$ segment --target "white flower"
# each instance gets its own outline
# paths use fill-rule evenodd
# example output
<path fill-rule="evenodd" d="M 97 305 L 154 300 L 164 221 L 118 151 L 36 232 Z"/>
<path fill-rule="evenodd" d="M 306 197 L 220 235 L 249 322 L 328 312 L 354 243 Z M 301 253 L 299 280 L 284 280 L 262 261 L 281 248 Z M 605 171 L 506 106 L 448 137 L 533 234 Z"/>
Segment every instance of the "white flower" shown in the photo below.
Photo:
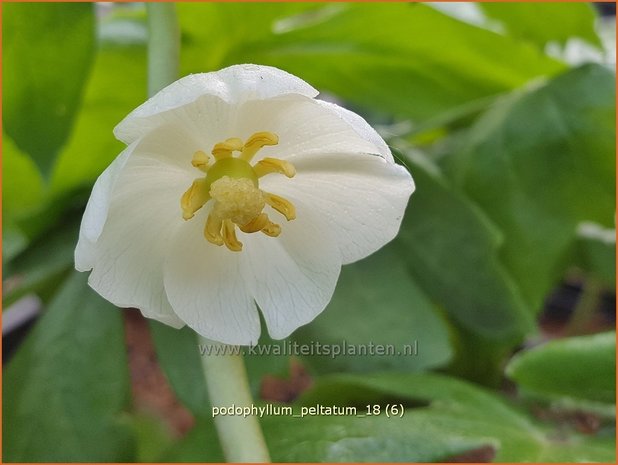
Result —
<path fill-rule="evenodd" d="M 318 92 L 302 80 L 275 68 L 255 65 L 236 65 L 217 72 L 187 76 L 167 87 L 128 115 L 115 129 L 114 134 L 128 146 L 98 178 L 85 211 L 75 254 L 76 269 L 90 271 L 89 284 L 102 296 L 119 307 L 136 307 L 146 316 L 178 328 L 187 325 L 206 338 L 230 344 L 256 344 L 260 334 L 259 305 L 272 338 L 282 338 L 315 318 L 331 299 L 342 264 L 352 263 L 376 251 L 396 236 L 414 182 L 407 171 L 396 164 L 385 142 L 361 117 L 338 106 L 314 98 Z"/>

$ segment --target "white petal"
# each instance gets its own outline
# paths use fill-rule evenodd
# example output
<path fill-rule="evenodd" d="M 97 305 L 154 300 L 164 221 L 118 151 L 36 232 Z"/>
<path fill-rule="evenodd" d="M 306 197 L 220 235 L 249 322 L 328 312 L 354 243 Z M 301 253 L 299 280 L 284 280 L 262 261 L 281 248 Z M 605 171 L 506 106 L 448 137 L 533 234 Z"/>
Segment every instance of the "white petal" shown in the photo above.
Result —
<path fill-rule="evenodd" d="M 259 181 L 262 189 L 295 201 L 303 202 L 319 213 L 332 232 L 339 246 L 344 264 L 354 262 L 371 254 L 393 239 L 398 233 L 409 197 L 415 188 L 412 178 L 406 169 L 377 156 L 360 154 L 325 154 L 300 158 L 294 162 L 297 173 L 294 178 L 288 179 L 274 175 L 266 176 Z"/>
<path fill-rule="evenodd" d="M 136 152 L 143 157 L 150 157 L 171 165 L 175 169 L 180 169 L 185 171 L 194 178 L 204 175 L 191 164 L 194 153 L 199 150 L 210 152 L 206 147 L 212 147 L 217 141 L 210 134 L 207 128 L 216 128 L 212 132 L 221 131 L 221 123 L 216 120 L 219 118 L 204 118 L 201 122 L 189 111 L 185 109 L 196 109 L 193 105 L 176 111 L 173 120 L 164 124 L 137 141 Z M 218 110 L 207 114 L 218 115 L 222 113 Z M 227 110 L 229 106 L 224 104 L 223 110 Z M 180 186 L 186 188 L 189 186 Z"/>
<path fill-rule="evenodd" d="M 114 133 L 119 140 L 130 143 L 155 127 L 162 113 L 178 108 L 191 103 L 206 95 L 216 97 L 229 104 L 236 105 L 248 100 L 260 100 L 287 94 L 301 94 L 310 97 L 316 96 L 318 92 L 303 80 L 277 68 L 266 66 L 244 64 L 229 67 L 216 72 L 196 74 L 187 76 L 169 85 L 132 112 L 114 129 Z"/>
<path fill-rule="evenodd" d="M 263 147 L 253 161 L 258 161 L 265 156 L 292 160 L 302 156 L 327 153 L 356 152 L 375 154 L 393 160 L 385 143 L 373 130 L 364 128 L 359 120 L 369 127 L 360 116 L 339 111 L 339 107 L 299 95 L 287 95 L 267 100 L 246 102 L 238 111 L 238 120 L 236 132 L 238 137 L 245 138 L 258 131 L 269 131 L 279 135 L 279 142 L 277 146 Z M 358 127 L 363 127 L 364 132 L 360 133 Z"/>
<path fill-rule="evenodd" d="M 78 271 L 87 271 L 93 268 L 95 255 L 94 246 L 100 235 L 107 219 L 111 195 L 117 180 L 135 147 L 134 143 L 123 151 L 106 169 L 98 178 L 95 183 L 86 207 L 81 223 L 78 242 L 75 252 L 75 266 Z"/>
<path fill-rule="evenodd" d="M 168 246 L 168 253 L 164 268 L 164 280 L 166 293 L 175 312 L 187 325 L 206 338 L 224 343 L 238 345 L 253 345 L 257 343 L 260 333 L 260 321 L 256 306 L 248 290 L 247 284 L 243 279 L 239 260 L 244 252 L 237 253 L 229 251 L 225 246 L 216 246 L 206 241 L 203 235 L 203 231 L 208 211 L 201 211 L 194 218 L 183 225 Z"/>
<path fill-rule="evenodd" d="M 352 127 L 359 136 L 376 146 L 379 154 L 383 156 L 387 160 L 393 162 L 393 157 L 386 143 L 373 127 L 372 127 L 359 115 L 351 111 L 332 103 L 315 99 L 316 103 L 320 105 L 327 110 L 335 114 Z"/>
<path fill-rule="evenodd" d="M 134 149 L 136 144 L 133 144 L 125 149 L 108 167 L 98 178 L 95 183 L 84 214 L 81 225 L 81 228 L 86 238 L 95 243 L 101 233 L 107 217 L 110 199 L 116 182 Z"/>
<path fill-rule="evenodd" d="M 310 322 L 322 312 L 332 297 L 341 267 L 341 259 L 336 242 L 321 220 L 315 217 L 311 210 L 299 203 L 296 206 L 298 215 L 297 219 L 289 222 L 281 221 L 282 231 L 279 237 L 272 238 L 259 233 L 239 237 L 245 244 L 242 256 L 244 268 L 249 274 L 245 280 L 251 284 L 252 293 L 264 316 L 271 337 L 281 339 L 286 337 L 299 327 Z M 276 221 L 283 219 L 273 212 L 269 216 Z"/>
<path fill-rule="evenodd" d="M 194 179 L 185 171 L 151 158 L 143 157 L 136 152 L 127 162 L 114 187 L 109 204 L 108 218 L 98 239 L 92 246 L 92 258 L 93 270 L 89 278 L 89 284 L 102 296 L 119 307 L 138 307 L 146 317 L 153 318 L 179 328 L 184 324 L 172 311 L 164 291 L 162 271 L 165 251 L 174 232 L 183 223 L 179 201 L 182 194 Z"/>

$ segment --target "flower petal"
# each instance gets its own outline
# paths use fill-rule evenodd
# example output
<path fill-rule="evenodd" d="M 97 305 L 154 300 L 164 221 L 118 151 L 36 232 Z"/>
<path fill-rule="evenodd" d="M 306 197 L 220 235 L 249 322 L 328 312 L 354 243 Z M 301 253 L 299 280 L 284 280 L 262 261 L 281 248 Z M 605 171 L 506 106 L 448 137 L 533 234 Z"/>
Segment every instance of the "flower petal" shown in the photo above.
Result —
<path fill-rule="evenodd" d="M 162 114 L 191 103 L 206 95 L 215 97 L 229 104 L 236 105 L 248 100 L 261 100 L 292 93 L 313 97 L 318 93 L 314 88 L 299 78 L 274 67 L 246 64 L 232 66 L 216 72 L 189 75 L 169 85 L 132 112 L 114 128 L 115 137 L 129 144 L 159 125 Z"/>
<path fill-rule="evenodd" d="M 223 343 L 239 345 L 252 345 L 257 343 L 260 333 L 260 321 L 256 306 L 243 279 L 240 263 L 240 256 L 246 252 L 232 252 L 225 247 L 219 247 L 207 242 L 203 235 L 203 230 L 209 210 L 199 212 L 191 221 L 184 223 L 167 247 L 168 253 L 164 266 L 164 283 L 168 298 L 176 314 L 190 327 L 204 337 Z"/>
<path fill-rule="evenodd" d="M 108 217 L 98 239 L 89 249 L 91 261 L 88 265 L 92 268 L 89 281 L 90 286 L 106 299 L 120 307 L 138 307 L 146 317 L 153 318 L 175 327 L 182 327 L 183 323 L 174 313 L 165 295 L 163 284 L 163 268 L 164 253 L 175 230 L 183 222 L 179 202 L 183 189 L 193 180 L 186 172 L 152 158 L 142 157 L 134 153 L 116 180 L 108 205 Z"/>
<path fill-rule="evenodd" d="M 246 243 L 242 253 L 243 267 L 247 274 L 245 282 L 250 283 L 252 293 L 264 316 L 271 337 L 281 339 L 286 337 L 299 327 L 310 322 L 322 312 L 332 297 L 341 267 L 341 259 L 336 242 L 322 219 L 315 217 L 310 208 L 300 203 L 296 205 L 298 216 L 296 220 L 281 223 L 282 232 L 276 239 L 260 234 L 243 235 L 238 238 Z M 273 212 L 269 216 L 275 220 L 277 214 Z"/>
<path fill-rule="evenodd" d="M 386 143 L 374 128 L 373 128 L 359 115 L 351 111 L 332 103 L 316 99 L 315 102 L 327 110 L 335 114 L 353 128 L 354 130 L 360 137 L 376 146 L 379 154 L 389 161 L 394 161 L 391 152 Z"/>
<path fill-rule="evenodd" d="M 78 242 L 75 252 L 75 266 L 78 271 L 89 271 L 94 265 L 95 252 L 94 246 L 102 231 L 108 216 L 110 199 L 116 182 L 135 147 L 134 143 L 123 151 L 105 170 L 98 178 L 95 183 L 86 207 L 81 223 Z"/>
<path fill-rule="evenodd" d="M 244 138 L 256 132 L 263 131 L 273 132 L 279 136 L 279 145 L 263 148 L 253 159 L 253 163 L 265 157 L 272 157 L 292 160 L 302 156 L 327 153 L 358 152 L 380 155 L 392 161 L 392 156 L 385 143 L 375 131 L 366 129 L 363 125 L 370 127 L 360 116 L 347 112 L 333 104 L 328 104 L 300 95 L 286 95 L 271 99 L 246 102 L 238 111 L 236 130 L 238 137 Z"/>
<path fill-rule="evenodd" d="M 136 144 L 132 144 L 123 151 L 104 171 L 98 178 L 95 183 L 82 220 L 81 228 L 86 238 L 95 243 L 103 229 L 108 213 L 110 199 L 116 182 L 134 149 Z"/>
<path fill-rule="evenodd" d="M 172 121 L 167 122 L 135 142 L 137 152 L 143 157 L 150 157 L 171 165 L 173 169 L 182 169 L 194 178 L 200 176 L 200 172 L 192 166 L 191 162 L 196 151 L 205 151 L 207 147 L 212 147 L 217 141 L 215 135 L 211 134 L 222 130 L 217 122 L 218 117 L 215 115 L 220 115 L 219 109 L 214 109 L 211 113 L 215 118 L 206 118 L 201 126 L 190 112 L 185 112 L 184 108 L 176 112 Z M 223 111 L 227 110 L 228 105 L 224 104 Z M 209 132 L 206 128 L 214 129 Z"/>
<path fill-rule="evenodd" d="M 324 154 L 304 157 L 294 161 L 297 173 L 291 180 L 275 176 L 266 176 L 259 181 L 262 189 L 282 196 L 293 202 L 302 202 L 308 204 L 321 215 L 330 228 L 339 246 L 344 264 L 351 263 L 367 256 L 382 247 L 397 235 L 409 197 L 414 189 L 414 184 L 411 176 L 405 168 L 387 161 L 379 156 L 359 154 Z"/>

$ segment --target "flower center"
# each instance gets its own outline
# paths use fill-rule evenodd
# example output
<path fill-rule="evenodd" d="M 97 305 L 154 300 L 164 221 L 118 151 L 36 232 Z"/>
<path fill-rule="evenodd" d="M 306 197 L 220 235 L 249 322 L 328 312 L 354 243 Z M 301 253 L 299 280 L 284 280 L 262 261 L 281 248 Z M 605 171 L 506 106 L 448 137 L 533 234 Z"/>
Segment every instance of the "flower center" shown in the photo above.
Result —
<path fill-rule="evenodd" d="M 210 191 L 210 196 L 215 202 L 211 213 L 222 220 L 229 219 L 234 223 L 240 225 L 245 225 L 260 214 L 265 206 L 265 202 L 261 191 L 256 187 L 252 181 L 246 178 L 235 179 L 228 176 L 223 176 L 211 184 Z"/>
<path fill-rule="evenodd" d="M 207 202 L 212 201 L 213 205 L 205 225 L 204 236 L 207 241 L 220 246 L 224 244 L 232 251 L 242 251 L 242 244 L 236 237 L 236 226 L 245 233 L 261 232 L 274 238 L 282 232 L 280 226 L 270 221 L 263 209 L 267 203 L 289 221 L 295 218 L 295 209 L 292 203 L 281 197 L 259 189 L 259 178 L 272 173 L 279 173 L 291 178 L 295 175 L 294 166 L 289 162 L 274 158 L 264 158 L 254 165 L 250 164 L 251 159 L 264 146 L 278 144 L 278 136 L 269 132 L 259 132 L 254 134 L 244 143 L 239 138 L 231 138 L 214 146 L 211 152 L 214 160 L 201 150 L 194 153 L 192 165 L 206 174 L 203 178 L 197 178 L 183 195 L 180 202 L 184 220 L 190 220 Z M 233 152 L 241 152 L 235 158 Z"/>

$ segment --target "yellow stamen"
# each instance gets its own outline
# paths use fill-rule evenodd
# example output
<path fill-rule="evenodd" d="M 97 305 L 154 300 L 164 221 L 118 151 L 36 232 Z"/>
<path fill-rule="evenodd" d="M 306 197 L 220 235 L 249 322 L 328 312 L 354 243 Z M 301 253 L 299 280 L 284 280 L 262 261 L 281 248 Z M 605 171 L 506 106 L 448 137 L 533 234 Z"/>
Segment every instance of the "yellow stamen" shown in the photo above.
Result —
<path fill-rule="evenodd" d="M 213 148 L 211 152 L 215 159 L 219 160 L 232 157 L 233 151 L 239 151 L 243 149 L 243 144 L 241 139 L 235 138 L 229 138 L 223 142 L 217 143 Z"/>
<path fill-rule="evenodd" d="M 290 221 L 296 218 L 296 213 L 294 205 L 283 197 L 278 196 L 274 194 L 268 193 L 263 191 L 263 197 L 266 203 L 277 211 L 285 216 L 288 221 Z"/>
<path fill-rule="evenodd" d="M 210 198 L 208 190 L 206 186 L 206 178 L 195 179 L 191 186 L 181 197 L 181 207 L 183 214 L 183 219 L 187 220 L 193 218 L 195 212 L 201 208 Z"/>
<path fill-rule="evenodd" d="M 268 145 L 270 146 L 278 144 L 278 137 L 276 134 L 269 132 L 258 132 L 251 135 L 244 145 L 241 153 L 240 158 L 248 162 L 253 158 L 253 157 L 263 146 Z"/>
<path fill-rule="evenodd" d="M 240 230 L 246 233 L 252 233 L 257 232 L 261 230 L 269 224 L 268 216 L 264 213 L 261 213 L 251 221 L 243 226 L 239 226 Z"/>
<path fill-rule="evenodd" d="M 269 221 L 268 225 L 261 230 L 263 233 L 271 237 L 276 237 L 280 235 L 281 231 L 281 227 L 277 224 L 273 223 Z"/>
<path fill-rule="evenodd" d="M 208 172 L 209 156 L 204 152 L 200 150 L 194 153 L 192 161 L 192 165 L 197 168 L 204 172 Z"/>
<path fill-rule="evenodd" d="M 292 178 L 296 173 L 294 166 L 289 162 L 282 160 L 274 158 L 264 158 L 257 163 L 253 168 L 258 178 L 260 178 L 268 174 L 273 173 L 278 173 L 283 174 L 289 178 Z"/>
<path fill-rule="evenodd" d="M 241 251 L 243 244 L 239 242 L 236 236 L 234 223 L 231 220 L 227 219 L 223 221 L 222 236 L 223 240 L 228 249 L 232 251 Z"/>
<path fill-rule="evenodd" d="M 219 246 L 223 245 L 224 241 L 221 232 L 223 221 L 211 213 L 208 217 L 207 220 L 204 231 L 204 235 L 205 239 L 211 243 Z"/>

